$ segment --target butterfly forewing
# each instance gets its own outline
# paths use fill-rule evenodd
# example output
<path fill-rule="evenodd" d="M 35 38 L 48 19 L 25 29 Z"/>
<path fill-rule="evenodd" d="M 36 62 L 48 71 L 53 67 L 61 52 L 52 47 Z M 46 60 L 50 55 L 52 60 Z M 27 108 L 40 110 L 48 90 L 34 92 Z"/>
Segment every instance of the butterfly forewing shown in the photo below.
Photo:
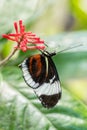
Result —
<path fill-rule="evenodd" d="M 54 62 L 52 60 L 50 55 L 42 54 L 39 54 L 32 56 L 23 61 L 23 64 L 22 62 L 21 67 L 23 72 L 23 76 L 25 81 L 29 86 L 33 88 L 34 91 L 40 100 L 43 106 L 49 108 L 50 108 L 56 105 L 61 96 L 61 91 L 59 78 Z"/>

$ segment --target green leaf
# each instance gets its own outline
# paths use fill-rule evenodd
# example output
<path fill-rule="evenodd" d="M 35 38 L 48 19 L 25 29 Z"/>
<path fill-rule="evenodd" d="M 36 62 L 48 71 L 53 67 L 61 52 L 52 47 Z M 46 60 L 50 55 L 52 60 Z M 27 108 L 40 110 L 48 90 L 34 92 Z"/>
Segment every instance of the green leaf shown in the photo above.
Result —
<path fill-rule="evenodd" d="M 62 91 L 62 97 L 58 104 L 53 108 L 51 109 L 47 109 L 43 107 L 33 91 L 30 87 L 26 85 L 22 76 L 22 72 L 21 71 L 17 66 L 20 62 L 20 61 L 24 59 L 25 55 L 27 56 L 30 54 L 20 54 L 18 58 L 14 60 L 9 61 L 11 62 L 17 62 L 13 64 L 8 64 L 0 69 L 0 130 L 86 130 L 87 128 L 87 111 L 86 100 L 85 98 L 85 102 L 76 95 L 71 89 L 75 89 L 75 86 L 72 87 L 72 83 L 68 89 L 66 82 L 72 81 L 71 83 L 75 82 L 73 81 L 75 80 L 79 82 L 79 84 L 81 79 L 86 79 L 87 75 L 87 55 L 86 50 L 86 46 L 81 46 L 84 48 L 77 48 L 73 51 L 67 51 L 66 53 L 62 52 L 63 53 L 58 53 L 53 59 L 58 71 L 61 83 Z M 83 43 L 87 43 L 86 36 L 86 32 L 83 33 L 79 32 L 77 33 L 72 33 L 68 35 L 66 34 L 58 36 L 54 36 L 47 39 L 56 39 L 53 41 L 57 41 L 59 42 L 61 38 L 62 40 L 62 45 L 66 44 L 66 39 L 70 41 L 70 45 L 79 44 L 76 42 L 78 39 L 78 43 L 80 41 Z M 79 91 L 81 86 L 79 85 L 79 89 L 77 90 Z M 62 47 L 66 48 L 66 45 Z"/>
<path fill-rule="evenodd" d="M 8 66 L 6 67 L 1 68 L 0 79 L 0 129 L 9 130 L 53 130 L 78 130 L 76 129 L 80 130 L 87 129 L 87 107 L 71 95 L 67 90 L 63 89 L 63 92 L 61 101 L 54 108 L 50 109 L 43 108 L 43 106 L 42 106 L 34 93 L 31 88 L 28 87 L 25 83 L 22 77 L 22 73 L 20 69 L 18 67 Z"/>

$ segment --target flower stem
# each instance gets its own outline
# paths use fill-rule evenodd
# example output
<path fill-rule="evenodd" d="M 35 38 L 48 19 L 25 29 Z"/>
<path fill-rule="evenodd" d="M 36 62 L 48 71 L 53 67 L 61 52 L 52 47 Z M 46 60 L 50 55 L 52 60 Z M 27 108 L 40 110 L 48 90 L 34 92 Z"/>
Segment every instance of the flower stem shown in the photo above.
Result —
<path fill-rule="evenodd" d="M 15 49 L 10 53 L 10 55 L 0 62 L 0 67 L 5 64 L 7 63 L 7 60 L 8 62 L 13 55 L 14 55 L 17 50 L 17 48 L 13 48 Z"/>

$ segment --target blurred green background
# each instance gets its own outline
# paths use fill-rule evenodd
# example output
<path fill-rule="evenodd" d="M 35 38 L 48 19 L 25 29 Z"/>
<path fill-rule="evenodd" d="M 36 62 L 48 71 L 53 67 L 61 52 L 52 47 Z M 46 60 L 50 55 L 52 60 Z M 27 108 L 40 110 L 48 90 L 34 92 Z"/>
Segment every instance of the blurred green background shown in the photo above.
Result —
<path fill-rule="evenodd" d="M 25 0 L 27 1 L 21 0 L 22 1 L 14 0 L 0 0 L 0 60 L 2 60 L 8 56 L 13 48 L 17 44 L 2 38 L 2 34 L 14 32 L 14 28 L 13 25 L 14 21 L 19 21 L 21 18 L 26 26 L 26 31 L 31 31 L 36 34 L 40 37 L 45 40 L 48 46 L 48 51 L 53 51 L 57 50 L 57 54 L 53 59 L 58 71 L 61 83 L 62 91 L 62 98 L 59 103 L 52 109 L 46 110 L 48 109 L 43 108 L 32 90 L 25 83 L 22 77 L 22 73 L 18 66 L 24 59 L 24 58 L 33 54 L 38 53 L 38 51 L 31 51 L 24 53 L 20 51 L 14 55 L 10 61 L 4 66 L 0 67 L 0 130 L 87 130 L 87 0 L 46 0 Z M 61 52 L 63 53 L 58 53 L 64 49 L 73 46 L 78 46 L 78 47 Z"/>

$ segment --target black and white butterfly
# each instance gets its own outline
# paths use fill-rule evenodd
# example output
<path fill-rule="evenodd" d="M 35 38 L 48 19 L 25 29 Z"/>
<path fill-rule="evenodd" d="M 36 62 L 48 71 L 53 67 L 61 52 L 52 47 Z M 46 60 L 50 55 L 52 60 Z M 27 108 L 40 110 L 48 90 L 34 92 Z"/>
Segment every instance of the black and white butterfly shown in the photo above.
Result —
<path fill-rule="evenodd" d="M 38 54 L 31 56 L 30 57 L 25 59 L 21 64 L 21 66 L 20 64 L 22 70 L 24 79 L 28 86 L 29 86 L 33 89 L 35 93 L 38 97 L 44 107 L 49 108 L 51 108 L 55 106 L 61 97 L 61 90 L 59 77 L 54 63 L 51 57 L 57 53 L 49 53 L 46 51 L 39 54 Z"/>

